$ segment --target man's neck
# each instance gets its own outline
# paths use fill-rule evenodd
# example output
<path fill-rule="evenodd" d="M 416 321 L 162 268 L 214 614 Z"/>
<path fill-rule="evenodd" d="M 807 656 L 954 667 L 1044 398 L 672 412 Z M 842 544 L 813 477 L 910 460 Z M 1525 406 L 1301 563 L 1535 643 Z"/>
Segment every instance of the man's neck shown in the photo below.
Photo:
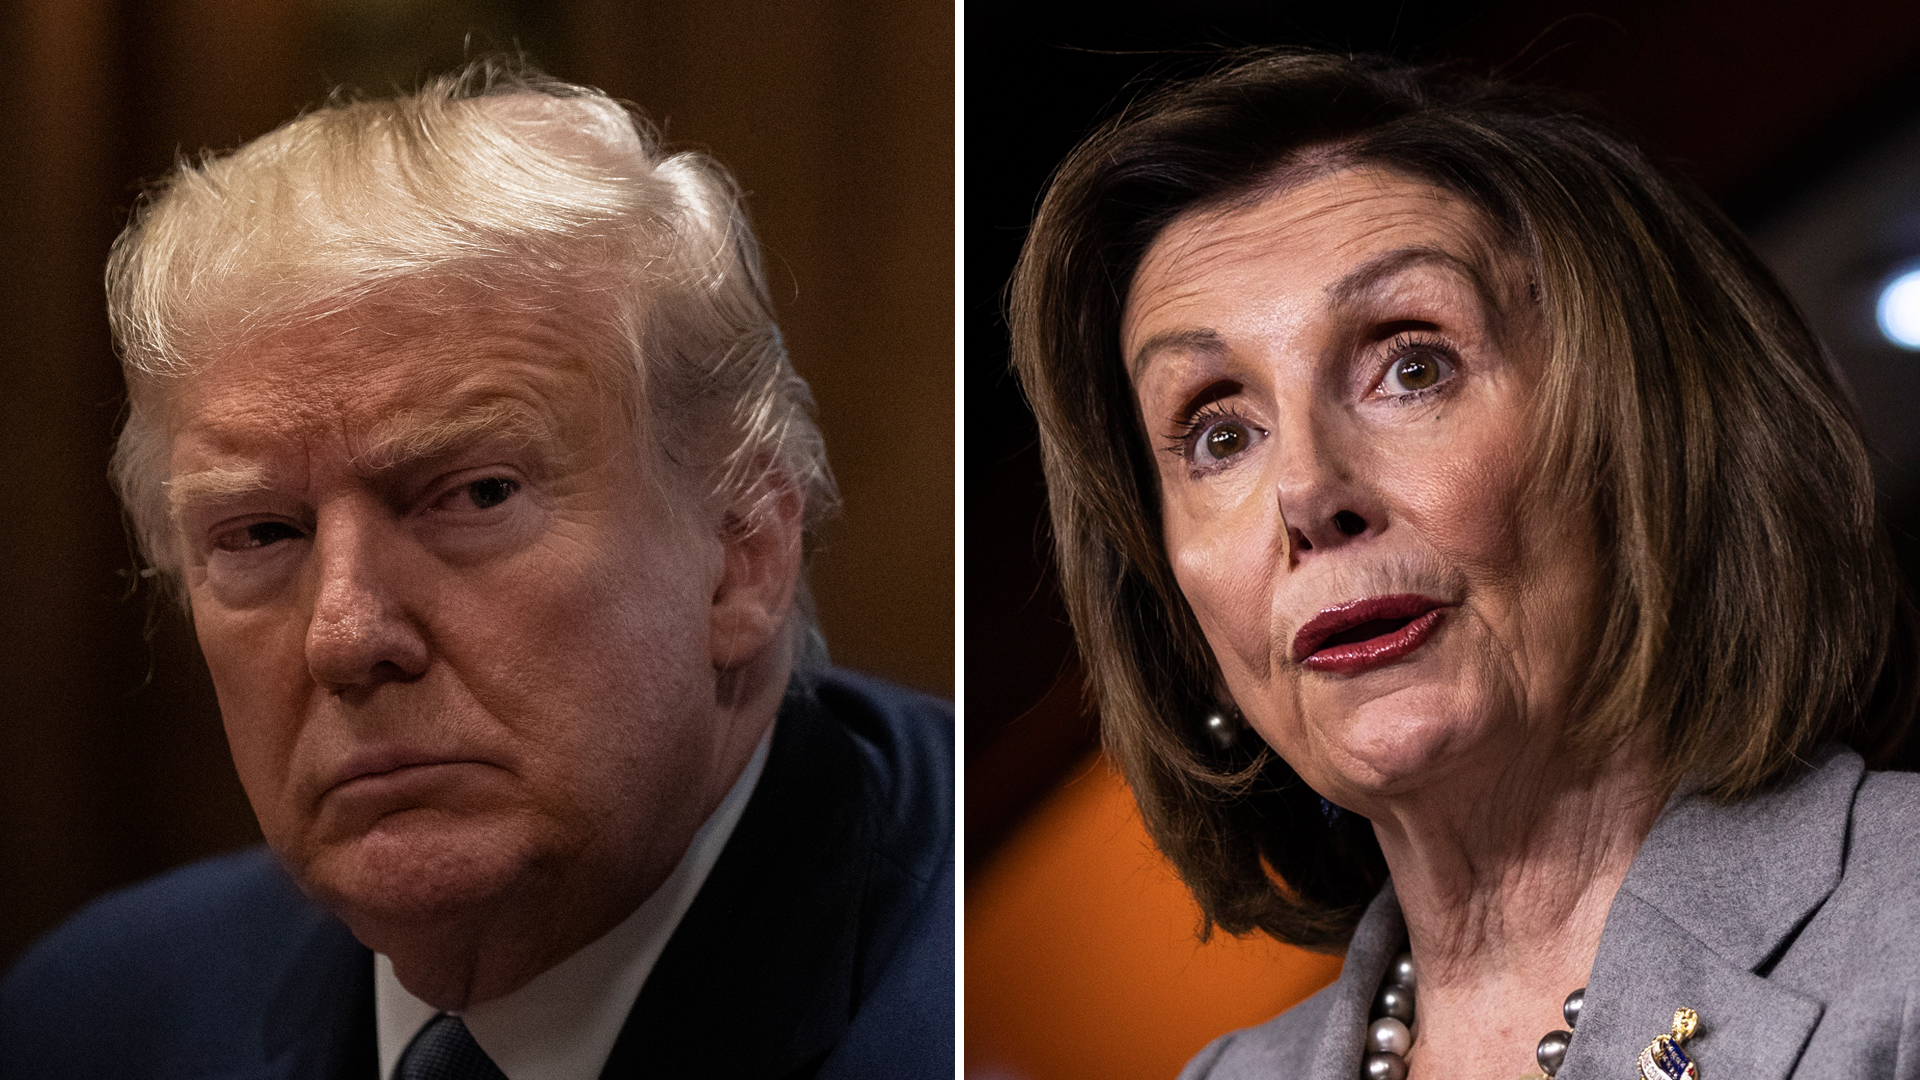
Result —
<path fill-rule="evenodd" d="M 750 681 L 735 677 L 720 680 L 711 715 L 684 721 L 712 735 L 705 759 L 686 763 L 693 780 L 684 796 L 658 808 L 650 824 L 647 850 L 565 859 L 554 865 L 528 867 L 484 902 L 460 910 L 417 913 L 339 912 L 363 943 L 391 959 L 398 978 L 411 993 L 445 1011 L 462 1012 L 512 993 L 619 925 L 662 885 L 681 861 L 695 835 L 734 786 L 771 727 L 788 684 L 789 653 L 783 648 Z M 602 868 L 600 876 L 586 878 L 581 867 Z"/>
<path fill-rule="evenodd" d="M 697 832 L 683 859 L 660 887 L 617 927 L 508 995 L 468 1009 L 464 1015 L 470 1033 L 506 1075 L 597 1077 L 657 960 L 727 844 L 756 787 L 768 755 L 773 735 L 769 730 L 721 804 Z M 382 1077 L 388 1076 L 413 1035 L 440 1010 L 407 991 L 394 973 L 390 958 L 377 956 L 375 981 L 378 1042 Z"/>

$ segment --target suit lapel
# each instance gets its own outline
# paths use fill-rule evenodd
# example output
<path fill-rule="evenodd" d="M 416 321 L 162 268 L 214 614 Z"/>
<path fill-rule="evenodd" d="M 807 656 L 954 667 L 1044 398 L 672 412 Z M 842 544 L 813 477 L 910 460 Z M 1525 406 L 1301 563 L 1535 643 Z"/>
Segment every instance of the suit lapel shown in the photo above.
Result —
<path fill-rule="evenodd" d="M 269 1067 L 261 1076 L 289 1080 L 377 1080 L 378 1067 L 375 1037 L 372 953 L 357 941 L 343 923 L 319 910 L 296 891 L 296 902 L 312 911 L 311 926 L 295 949 L 266 1012 L 261 1039 Z"/>
<path fill-rule="evenodd" d="M 1694 796 L 1676 796 L 1645 842 L 1609 912 L 1580 1019 L 1560 1080 L 1594 1080 L 1631 1074 L 1638 1054 L 1655 1036 L 1667 1032 L 1675 1007 L 1691 1007 L 1700 1015 L 1700 1031 L 1686 1046 L 1705 1080 L 1778 1080 L 1790 1074 L 1822 1013 L 1822 1004 L 1774 985 L 1765 976 L 1772 963 L 1841 879 L 1853 793 L 1863 776 L 1862 762 L 1849 751 L 1829 747 L 1793 784 L 1729 807 Z"/>
<path fill-rule="evenodd" d="M 810 1075 L 845 1030 L 851 1018 L 860 911 L 873 839 L 876 791 L 849 736 L 810 697 L 795 694 L 783 705 L 762 777 L 730 840 L 653 969 L 602 1073 L 606 1080 L 643 1076 L 727 1076 L 743 1080 Z"/>

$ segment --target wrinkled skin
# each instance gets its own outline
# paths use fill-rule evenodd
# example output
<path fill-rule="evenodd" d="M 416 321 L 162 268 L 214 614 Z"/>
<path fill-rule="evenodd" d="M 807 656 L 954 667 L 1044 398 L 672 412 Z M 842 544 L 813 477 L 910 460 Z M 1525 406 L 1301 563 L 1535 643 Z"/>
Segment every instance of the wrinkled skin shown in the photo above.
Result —
<path fill-rule="evenodd" d="M 403 984 L 440 1008 L 462 1008 L 509 992 L 614 926 L 660 884 L 770 725 L 791 660 L 785 627 L 799 570 L 799 498 L 783 497 L 764 528 L 743 536 L 695 471 L 664 464 L 581 359 L 565 313 L 506 315 L 478 307 L 463 318 L 422 322 L 399 308 L 345 313 L 215 359 L 179 387 L 170 403 L 172 493 L 187 589 L 238 770 L 268 841 L 304 888 L 340 915 L 367 945 L 391 956 Z"/>
<path fill-rule="evenodd" d="M 1469 204 L 1426 184 L 1380 169 L 1341 169 L 1295 178 L 1255 201 L 1192 211 L 1163 230 L 1136 273 L 1123 319 L 1122 346 L 1158 465 L 1166 554 L 1223 673 L 1226 691 L 1254 728 L 1320 794 L 1371 819 L 1396 883 L 1422 970 L 1419 1038 L 1409 1061 L 1417 1074 L 1516 1073 L 1530 1067 L 1534 1041 L 1561 1023 L 1558 1002 L 1586 977 L 1608 905 L 1660 802 L 1640 784 L 1645 762 L 1628 751 L 1590 768 L 1573 762 L 1560 740 L 1600 622 L 1597 552 L 1591 515 L 1574 499 L 1546 506 L 1528 495 L 1534 401 L 1548 350 L 1524 266 Z M 1297 653 L 1302 626 L 1340 605 L 1395 595 L 1419 597 L 1439 614 L 1417 646 L 1356 670 L 1319 670 Z"/>

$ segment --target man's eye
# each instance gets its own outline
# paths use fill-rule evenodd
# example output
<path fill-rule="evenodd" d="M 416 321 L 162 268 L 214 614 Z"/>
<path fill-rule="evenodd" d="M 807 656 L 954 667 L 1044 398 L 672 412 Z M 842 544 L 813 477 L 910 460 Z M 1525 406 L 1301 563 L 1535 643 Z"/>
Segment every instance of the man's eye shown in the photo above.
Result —
<path fill-rule="evenodd" d="M 518 490 L 519 484 L 513 480 L 501 477 L 489 477 L 468 483 L 464 490 L 474 506 L 479 509 L 490 509 L 503 503 Z"/>
<path fill-rule="evenodd" d="M 262 521 L 223 534 L 216 539 L 216 546 L 225 550 L 246 550 L 266 547 L 284 540 L 299 539 L 303 534 L 297 527 L 281 521 Z"/>

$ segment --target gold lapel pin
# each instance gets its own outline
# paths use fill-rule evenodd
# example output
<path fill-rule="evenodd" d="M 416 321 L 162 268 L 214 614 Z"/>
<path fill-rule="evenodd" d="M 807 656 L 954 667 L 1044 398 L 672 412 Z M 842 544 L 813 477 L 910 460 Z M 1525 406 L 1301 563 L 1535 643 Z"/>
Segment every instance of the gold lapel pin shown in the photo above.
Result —
<path fill-rule="evenodd" d="M 1692 1059 L 1681 1049 L 1681 1044 L 1697 1033 L 1699 1018 L 1692 1008 L 1680 1007 L 1673 1014 L 1671 1033 L 1658 1035 L 1640 1054 L 1638 1062 L 1640 1080 L 1698 1080 L 1699 1073 Z"/>

